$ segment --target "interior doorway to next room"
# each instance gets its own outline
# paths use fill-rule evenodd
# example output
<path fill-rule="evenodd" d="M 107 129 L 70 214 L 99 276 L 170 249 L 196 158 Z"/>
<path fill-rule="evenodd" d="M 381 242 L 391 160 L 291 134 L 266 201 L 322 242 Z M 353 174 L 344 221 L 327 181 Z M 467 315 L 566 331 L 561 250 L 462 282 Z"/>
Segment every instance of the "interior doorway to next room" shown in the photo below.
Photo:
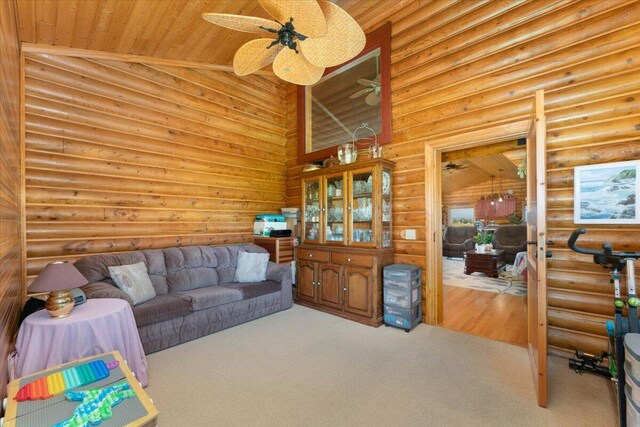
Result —
<path fill-rule="evenodd" d="M 507 141 L 442 153 L 440 169 L 441 230 L 443 239 L 441 276 L 443 293 L 443 317 L 440 326 L 462 332 L 525 347 L 527 343 L 526 284 L 526 259 L 521 256 L 525 252 L 526 228 L 524 222 L 527 191 L 523 173 L 525 165 L 526 148 L 524 139 Z M 491 241 L 494 248 L 483 246 Z"/>

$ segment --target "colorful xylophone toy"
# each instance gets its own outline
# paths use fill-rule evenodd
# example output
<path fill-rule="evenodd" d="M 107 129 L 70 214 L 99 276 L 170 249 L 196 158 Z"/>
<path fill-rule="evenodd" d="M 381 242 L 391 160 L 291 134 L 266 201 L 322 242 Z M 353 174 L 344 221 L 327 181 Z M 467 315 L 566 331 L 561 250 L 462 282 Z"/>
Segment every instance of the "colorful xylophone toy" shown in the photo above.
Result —
<path fill-rule="evenodd" d="M 96 360 L 91 362 L 70 368 L 42 377 L 27 384 L 20 389 L 16 395 L 15 399 L 19 402 L 29 400 L 48 399 L 54 396 L 65 392 L 106 378 L 110 375 L 109 371 L 115 368 L 119 365 L 119 361 L 112 361 L 107 364 L 102 360 Z"/>

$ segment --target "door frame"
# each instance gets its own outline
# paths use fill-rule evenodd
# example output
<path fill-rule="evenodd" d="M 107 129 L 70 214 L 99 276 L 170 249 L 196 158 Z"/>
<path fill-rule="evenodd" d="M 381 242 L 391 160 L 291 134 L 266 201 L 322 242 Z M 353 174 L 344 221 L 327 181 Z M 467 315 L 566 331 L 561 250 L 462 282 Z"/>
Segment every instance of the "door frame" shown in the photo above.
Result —
<path fill-rule="evenodd" d="M 498 125 L 485 129 L 451 135 L 447 135 L 424 141 L 425 181 L 425 248 L 426 252 L 425 303 L 423 322 L 435 326 L 443 321 L 442 247 L 442 216 L 441 207 L 442 203 L 441 186 L 441 153 L 517 139 L 526 137 L 531 119 L 527 118 L 522 120 Z"/>

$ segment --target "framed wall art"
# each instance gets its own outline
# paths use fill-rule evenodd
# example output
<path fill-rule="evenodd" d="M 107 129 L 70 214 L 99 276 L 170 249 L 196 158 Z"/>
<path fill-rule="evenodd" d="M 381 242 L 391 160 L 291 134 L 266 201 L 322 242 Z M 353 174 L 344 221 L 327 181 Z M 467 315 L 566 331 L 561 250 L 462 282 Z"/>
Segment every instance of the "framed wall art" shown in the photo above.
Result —
<path fill-rule="evenodd" d="M 637 201 L 640 190 L 638 179 L 638 172 L 640 168 L 640 160 L 634 161 L 619 162 L 575 167 L 574 172 L 574 223 L 579 224 L 640 224 L 640 210 Z"/>

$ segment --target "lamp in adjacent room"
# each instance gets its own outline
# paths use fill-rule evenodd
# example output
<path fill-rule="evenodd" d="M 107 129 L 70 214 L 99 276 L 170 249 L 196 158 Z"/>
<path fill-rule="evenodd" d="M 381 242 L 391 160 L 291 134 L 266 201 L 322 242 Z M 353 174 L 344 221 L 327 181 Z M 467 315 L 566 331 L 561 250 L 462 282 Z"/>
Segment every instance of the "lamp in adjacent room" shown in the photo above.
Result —
<path fill-rule="evenodd" d="M 494 185 L 493 187 L 494 181 L 494 177 L 495 176 L 491 175 L 491 190 L 490 201 L 491 199 L 490 205 L 495 205 L 494 196 Z"/>
<path fill-rule="evenodd" d="M 43 293 L 50 292 L 45 303 L 45 308 L 53 318 L 58 319 L 68 317 L 75 305 L 73 296 L 69 290 L 86 285 L 89 281 L 71 264 L 59 261 L 50 263 L 41 271 L 36 279 L 31 284 L 28 288 L 29 292 L 34 293 Z"/>
<path fill-rule="evenodd" d="M 502 202 L 504 201 L 503 197 L 502 184 L 502 177 L 501 177 L 503 169 L 499 169 L 500 175 L 499 173 L 500 182 L 499 193 L 499 197 L 498 202 Z"/>

